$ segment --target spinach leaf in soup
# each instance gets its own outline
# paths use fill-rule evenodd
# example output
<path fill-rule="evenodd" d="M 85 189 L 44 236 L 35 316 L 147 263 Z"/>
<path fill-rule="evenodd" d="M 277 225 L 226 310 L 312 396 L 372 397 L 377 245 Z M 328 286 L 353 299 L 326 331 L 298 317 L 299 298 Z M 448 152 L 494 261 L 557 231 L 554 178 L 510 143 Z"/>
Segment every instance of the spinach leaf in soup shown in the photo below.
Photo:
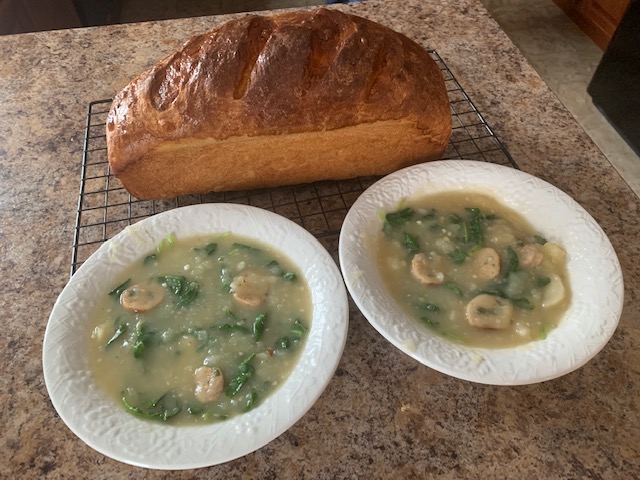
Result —
<path fill-rule="evenodd" d="M 127 324 L 120 324 L 113 335 L 108 341 L 106 344 L 106 348 L 110 346 L 127 331 Z"/>
<path fill-rule="evenodd" d="M 165 421 L 176 415 L 182 411 L 182 407 L 180 399 L 174 392 L 168 391 L 158 398 L 154 400 L 140 401 L 140 397 L 134 389 L 126 389 L 122 395 L 122 402 L 126 410 L 135 415 L 145 419 Z"/>
<path fill-rule="evenodd" d="M 130 278 L 125 281 L 110 291 L 108 295 L 118 298 L 119 298 L 122 293 L 123 292 L 132 284 L 131 279 Z"/>
<path fill-rule="evenodd" d="M 294 281 L 297 279 L 297 275 L 295 273 L 283 270 L 277 261 L 271 260 L 264 266 L 267 270 L 275 275 L 280 276 L 286 280 L 290 281 Z"/>
<path fill-rule="evenodd" d="M 288 334 L 278 339 L 275 345 L 275 349 L 279 351 L 285 351 L 294 350 L 297 345 L 304 337 L 307 331 L 306 326 L 297 318 L 292 324 L 290 330 Z"/>
<path fill-rule="evenodd" d="M 405 208 L 396 212 L 388 213 L 385 217 L 386 223 L 393 227 L 399 226 L 405 224 L 414 216 L 415 212 L 412 208 Z"/>
<path fill-rule="evenodd" d="M 420 251 L 419 240 L 417 237 L 410 234 L 406 232 L 403 232 L 403 243 L 408 253 L 412 255 Z"/>
<path fill-rule="evenodd" d="M 244 334 L 250 334 L 251 330 L 247 327 L 243 325 L 238 323 L 234 324 L 229 323 L 220 324 L 212 325 L 212 328 L 218 329 L 219 331 L 226 332 L 238 332 Z"/>
<path fill-rule="evenodd" d="M 141 358 L 147 349 L 150 347 L 158 345 L 160 341 L 160 337 L 157 331 L 151 330 L 145 321 L 139 320 L 136 325 L 136 328 L 133 349 L 133 356 L 136 358 Z"/>
<path fill-rule="evenodd" d="M 255 341 L 259 341 L 263 335 L 265 327 L 265 323 L 267 316 L 264 312 L 263 314 L 258 315 L 254 321 L 252 331 L 253 329 L 253 336 Z"/>
<path fill-rule="evenodd" d="M 212 242 L 207 244 L 203 247 L 197 247 L 193 250 L 204 252 L 207 255 L 211 255 L 216 252 L 218 244 L 216 242 Z"/>
<path fill-rule="evenodd" d="M 510 245 L 506 250 L 507 265 L 505 275 L 507 276 L 512 273 L 519 271 L 520 267 L 519 258 L 517 254 L 513 248 Z"/>
<path fill-rule="evenodd" d="M 471 217 L 470 224 L 468 231 L 467 243 L 474 245 L 482 245 L 484 241 L 483 225 L 483 221 L 484 217 L 480 209 L 474 207 L 470 207 L 465 209 L 468 213 L 469 211 Z"/>
<path fill-rule="evenodd" d="M 199 286 L 197 282 L 187 280 L 186 277 L 179 275 L 166 275 L 158 277 L 158 281 L 169 289 L 169 291 L 178 297 L 177 304 L 180 307 L 185 307 L 192 303 L 198 295 L 199 291 Z"/>
<path fill-rule="evenodd" d="M 228 397 L 234 397 L 251 377 L 255 373 L 255 368 L 250 363 L 254 358 L 256 354 L 252 354 L 242 361 L 238 367 L 236 375 L 230 381 L 225 389 L 225 395 Z"/>
<path fill-rule="evenodd" d="M 256 404 L 258 396 L 258 392 L 256 390 L 252 390 L 250 393 L 245 396 L 246 403 L 242 411 L 247 412 L 254 408 Z"/>

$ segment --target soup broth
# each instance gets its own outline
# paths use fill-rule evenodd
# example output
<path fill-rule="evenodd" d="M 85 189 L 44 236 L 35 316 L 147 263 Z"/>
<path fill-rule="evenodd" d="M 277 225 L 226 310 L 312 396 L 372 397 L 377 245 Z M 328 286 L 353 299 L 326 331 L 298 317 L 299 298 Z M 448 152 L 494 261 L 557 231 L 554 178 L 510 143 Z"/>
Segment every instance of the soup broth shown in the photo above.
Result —
<path fill-rule="evenodd" d="M 100 387 L 131 413 L 144 418 L 185 424 L 223 420 L 252 409 L 282 384 L 293 368 L 303 347 L 312 317 L 310 289 L 300 272 L 281 254 L 263 245 L 229 234 L 213 238 L 176 240 L 169 237 L 153 252 L 135 265 L 106 293 L 94 316 L 89 333 L 90 366 Z"/>
<path fill-rule="evenodd" d="M 545 338 L 548 332 L 557 326 L 569 304 L 570 294 L 567 281 L 565 252 L 560 246 L 549 242 L 533 229 L 522 216 L 487 196 L 475 193 L 448 192 L 410 201 L 396 211 L 385 214 L 382 233 L 376 243 L 377 257 L 382 277 L 393 297 L 408 314 L 429 330 L 456 342 L 471 346 L 495 348 L 510 347 Z"/>

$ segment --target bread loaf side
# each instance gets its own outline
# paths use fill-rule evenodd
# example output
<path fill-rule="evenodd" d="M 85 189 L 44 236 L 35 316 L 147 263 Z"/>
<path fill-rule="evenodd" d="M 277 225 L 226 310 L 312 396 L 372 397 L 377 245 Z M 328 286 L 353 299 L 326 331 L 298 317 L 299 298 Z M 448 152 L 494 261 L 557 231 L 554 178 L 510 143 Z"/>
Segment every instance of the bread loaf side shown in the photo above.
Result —
<path fill-rule="evenodd" d="M 111 171 L 131 194 L 141 199 L 168 198 L 183 194 L 257 188 L 360 176 L 385 174 L 408 165 L 441 157 L 451 133 L 451 112 L 441 70 L 425 50 L 405 36 L 366 19 L 332 10 L 319 10 L 279 14 L 270 17 L 251 15 L 226 23 L 185 43 L 182 48 L 133 80 L 115 96 L 106 124 L 108 155 Z"/>

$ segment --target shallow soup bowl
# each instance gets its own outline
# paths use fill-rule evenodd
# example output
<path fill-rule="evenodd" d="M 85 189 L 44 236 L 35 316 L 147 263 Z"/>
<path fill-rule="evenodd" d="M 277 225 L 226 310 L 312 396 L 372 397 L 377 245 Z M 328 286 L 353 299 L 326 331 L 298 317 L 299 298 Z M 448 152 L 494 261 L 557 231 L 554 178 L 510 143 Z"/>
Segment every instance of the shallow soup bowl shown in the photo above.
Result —
<path fill-rule="evenodd" d="M 546 381 L 568 373 L 584 365 L 604 347 L 617 327 L 623 304 L 623 278 L 616 254 L 607 236 L 593 218 L 573 199 L 549 183 L 516 169 L 489 163 L 465 160 L 431 162 L 409 167 L 384 177 L 364 192 L 353 205 L 346 218 L 341 232 L 339 248 L 340 266 L 348 289 L 357 306 L 375 329 L 397 348 L 427 366 L 445 374 L 474 382 L 498 385 L 518 385 Z M 571 301 L 563 317 L 545 338 L 510 348 L 475 348 L 456 343 L 432 332 L 410 317 L 392 297 L 381 275 L 374 250 L 376 240 L 382 233 L 381 213 L 395 212 L 404 201 L 444 192 L 475 192 L 491 196 L 501 204 L 517 212 L 548 240 L 564 247 L 567 257 L 567 271 Z"/>
<path fill-rule="evenodd" d="M 179 208 L 156 215 L 132 225 L 104 244 L 82 265 L 63 290 L 53 308 L 46 330 L 43 349 L 43 366 L 46 385 L 53 404 L 63 421 L 86 444 L 105 455 L 128 464 L 154 469 L 190 469 L 218 464 L 243 456 L 260 448 L 288 429 L 306 413 L 320 396 L 332 377 L 344 348 L 348 325 L 348 308 L 346 291 L 338 268 L 326 249 L 308 232 L 293 222 L 271 212 L 248 206 L 228 204 L 205 204 Z M 225 421 L 194 426 L 178 426 L 142 419 L 125 412 L 124 408 L 100 390 L 89 367 L 87 337 L 90 319 L 100 300 L 133 263 L 141 260 L 169 235 L 179 238 L 210 237 L 229 232 L 267 246 L 285 255 L 305 278 L 311 291 L 312 317 L 305 344 L 293 369 L 281 386 L 254 409 Z"/>

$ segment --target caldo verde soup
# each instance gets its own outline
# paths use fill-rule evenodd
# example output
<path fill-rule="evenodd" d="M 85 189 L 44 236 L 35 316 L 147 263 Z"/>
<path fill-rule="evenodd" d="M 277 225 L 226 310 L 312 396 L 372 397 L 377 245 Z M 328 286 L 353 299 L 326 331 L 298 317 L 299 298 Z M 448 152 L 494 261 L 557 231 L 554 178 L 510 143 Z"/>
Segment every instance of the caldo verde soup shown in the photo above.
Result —
<path fill-rule="evenodd" d="M 135 265 L 107 292 L 91 323 L 90 336 L 90 365 L 100 386 L 129 412 L 144 418 L 179 423 L 192 423 L 222 420 L 252 409 L 283 383 L 295 364 L 305 341 L 312 317 L 310 290 L 304 278 L 284 256 L 260 244 L 230 234 L 207 239 L 176 240 L 169 237 L 152 253 Z"/>
<path fill-rule="evenodd" d="M 570 297 L 566 275 L 565 251 L 558 245 L 551 243 L 531 228 L 524 218 L 486 195 L 452 192 L 439 194 L 409 202 L 396 211 L 385 214 L 382 234 L 377 244 L 377 254 L 382 276 L 393 296 L 409 314 L 426 328 L 453 341 L 472 346 L 497 348 L 513 346 L 544 338 L 550 330 L 556 327 L 567 308 Z"/>

